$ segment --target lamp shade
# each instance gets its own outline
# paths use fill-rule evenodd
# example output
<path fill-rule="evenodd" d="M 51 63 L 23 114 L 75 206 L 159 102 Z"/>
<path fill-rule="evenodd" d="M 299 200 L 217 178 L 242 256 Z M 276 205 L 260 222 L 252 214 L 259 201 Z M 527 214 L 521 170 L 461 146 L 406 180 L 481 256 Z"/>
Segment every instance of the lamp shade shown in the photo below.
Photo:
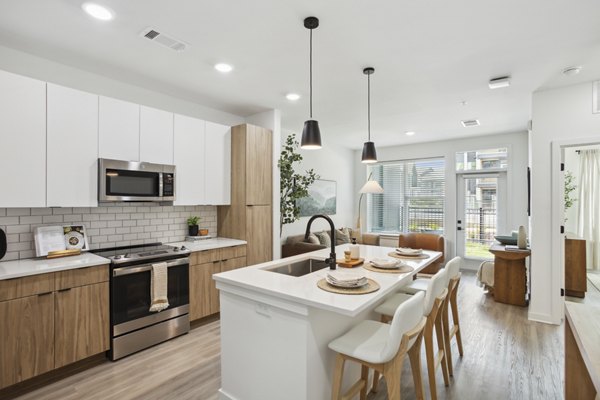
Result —
<path fill-rule="evenodd" d="M 384 193 L 384 190 L 377 181 L 373 180 L 368 180 L 365 184 L 360 190 L 360 193 L 368 193 L 379 194 Z"/>
<path fill-rule="evenodd" d="M 321 138 L 319 126 L 318 121 L 314 120 L 305 120 L 301 141 L 301 149 L 319 149 L 322 147 L 321 142 Z"/>
<path fill-rule="evenodd" d="M 362 154 L 362 163 L 373 163 L 377 162 L 377 158 L 375 146 L 373 142 L 369 141 L 364 143 Z"/>

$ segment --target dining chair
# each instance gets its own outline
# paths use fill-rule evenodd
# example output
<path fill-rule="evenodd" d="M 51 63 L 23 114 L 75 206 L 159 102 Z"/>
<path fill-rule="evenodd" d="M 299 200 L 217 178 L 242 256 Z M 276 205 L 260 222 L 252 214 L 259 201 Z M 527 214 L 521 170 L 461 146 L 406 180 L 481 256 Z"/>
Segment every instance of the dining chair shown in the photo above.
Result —
<path fill-rule="evenodd" d="M 417 399 L 423 399 L 423 386 L 421 377 L 420 356 L 423 330 L 426 325 L 426 319 L 423 315 L 424 311 L 425 295 L 420 293 L 396 307 L 393 313 L 393 320 L 391 324 L 369 320 L 363 321 L 346 333 L 329 343 L 329 348 L 337 353 L 335 362 L 332 385 L 332 400 L 350 399 L 360 392 L 360 399 L 365 400 L 367 395 L 369 369 L 374 369 L 377 374 L 382 374 L 386 381 L 389 400 L 400 400 L 400 381 L 403 362 L 407 354 L 410 360 Z M 341 394 L 344 366 L 346 361 L 358 362 L 361 366 L 361 378 L 351 386 L 346 393 Z"/>

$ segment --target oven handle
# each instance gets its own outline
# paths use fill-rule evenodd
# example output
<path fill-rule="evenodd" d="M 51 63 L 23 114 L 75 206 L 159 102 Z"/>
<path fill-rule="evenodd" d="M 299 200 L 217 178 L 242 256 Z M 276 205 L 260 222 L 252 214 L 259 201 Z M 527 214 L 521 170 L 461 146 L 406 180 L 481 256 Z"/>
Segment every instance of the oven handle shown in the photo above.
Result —
<path fill-rule="evenodd" d="M 113 269 L 112 276 L 115 277 L 132 274 L 144 272 L 152 270 L 152 264 L 145 264 L 140 266 L 134 267 L 125 267 L 117 268 Z M 187 258 L 183 258 L 170 261 L 167 262 L 167 268 L 183 265 L 189 264 L 189 258 L 185 257 Z"/>

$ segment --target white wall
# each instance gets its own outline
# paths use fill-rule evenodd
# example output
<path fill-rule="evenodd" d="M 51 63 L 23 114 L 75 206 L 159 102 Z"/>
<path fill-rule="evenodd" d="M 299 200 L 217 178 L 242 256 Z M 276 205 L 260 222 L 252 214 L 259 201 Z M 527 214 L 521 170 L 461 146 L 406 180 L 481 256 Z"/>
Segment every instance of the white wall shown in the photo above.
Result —
<path fill-rule="evenodd" d="M 354 173 L 354 152 L 349 149 L 324 145 L 322 149 L 316 150 L 300 150 L 303 160 L 300 166 L 295 168 L 299 172 L 303 172 L 312 168 L 323 180 L 332 180 L 337 182 L 337 207 L 335 215 L 330 216 L 334 223 L 336 228 L 353 226 L 353 216 L 357 213 L 353 210 L 355 193 L 353 189 Z M 281 240 L 284 241 L 288 236 L 301 234 L 305 233 L 306 225 L 308 221 L 309 217 L 303 217 L 294 223 L 284 225 Z M 311 231 L 329 230 L 329 226 L 325 220 L 318 220 L 313 223 Z M 281 144 L 285 143 L 288 133 L 282 135 L 281 140 Z M 297 140 L 300 141 L 300 135 L 297 135 Z M 279 226 L 276 233 L 279 234 Z"/>
<path fill-rule="evenodd" d="M 277 259 L 281 258 L 281 249 L 279 237 L 280 213 L 280 181 L 279 170 L 277 165 L 281 149 L 281 111 L 273 109 L 262 113 L 256 114 L 246 118 L 246 122 L 251 124 L 272 130 L 273 134 L 272 142 L 273 162 L 273 180 L 272 184 L 273 196 L 272 204 L 273 210 L 273 259 Z"/>
<path fill-rule="evenodd" d="M 551 205 L 564 200 L 558 191 L 554 199 L 552 195 L 552 171 L 557 170 L 560 160 L 555 160 L 552 164 L 551 147 L 553 142 L 568 141 L 573 144 L 580 139 L 582 144 L 588 141 L 600 141 L 600 114 L 592 114 L 592 82 L 533 93 L 532 106 L 532 115 L 533 127 L 531 138 L 532 192 L 531 245 L 532 250 L 531 291 L 531 300 L 529 308 L 529 319 L 559 324 L 564 314 L 562 299 L 559 294 L 563 279 L 562 262 L 552 250 L 552 237 L 559 229 L 559 218 L 552 219 Z"/>
<path fill-rule="evenodd" d="M 527 179 L 528 141 L 526 132 L 519 132 L 475 137 L 470 138 L 377 148 L 378 161 L 389 161 L 437 157 L 444 157 L 446 161 L 446 178 L 445 227 L 444 234 L 446 241 L 446 259 L 454 257 L 456 250 L 456 231 L 457 209 L 456 203 L 457 183 L 457 177 L 455 171 L 455 153 L 461 151 L 467 151 L 500 147 L 507 147 L 509 154 L 507 178 L 507 231 L 516 230 L 519 225 L 527 226 Z M 356 151 L 354 156 L 355 170 L 354 193 L 358 193 L 367 178 L 367 167 L 360 162 L 360 151 Z M 367 227 L 366 214 L 366 201 L 363 201 L 362 212 L 363 230 Z M 357 218 L 358 196 L 354 197 L 354 218 Z M 471 268 L 476 268 L 479 262 L 475 262 L 465 265 Z"/>
<path fill-rule="evenodd" d="M 244 118 L 171 96 L 167 94 L 161 93 L 72 67 L 3 46 L 0 46 L 0 69 L 41 80 L 93 93 L 116 98 L 164 110 L 223 124 L 232 126 L 244 123 Z"/>

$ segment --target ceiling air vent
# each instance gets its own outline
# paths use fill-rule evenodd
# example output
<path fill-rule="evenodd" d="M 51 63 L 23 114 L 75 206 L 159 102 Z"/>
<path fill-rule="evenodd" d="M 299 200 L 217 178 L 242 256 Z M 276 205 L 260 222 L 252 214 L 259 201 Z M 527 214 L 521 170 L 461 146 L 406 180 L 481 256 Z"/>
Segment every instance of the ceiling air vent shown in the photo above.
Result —
<path fill-rule="evenodd" d="M 479 126 L 480 124 L 480 123 L 477 119 L 473 119 L 471 120 L 465 120 L 461 121 L 461 123 L 463 126 L 464 127 L 468 127 Z"/>
<path fill-rule="evenodd" d="M 182 51 L 186 49 L 188 45 L 182 41 L 178 40 L 173 37 L 162 32 L 160 32 L 152 28 L 148 28 L 140 33 L 140 36 L 150 40 L 155 43 L 173 50 L 178 51 Z"/>

